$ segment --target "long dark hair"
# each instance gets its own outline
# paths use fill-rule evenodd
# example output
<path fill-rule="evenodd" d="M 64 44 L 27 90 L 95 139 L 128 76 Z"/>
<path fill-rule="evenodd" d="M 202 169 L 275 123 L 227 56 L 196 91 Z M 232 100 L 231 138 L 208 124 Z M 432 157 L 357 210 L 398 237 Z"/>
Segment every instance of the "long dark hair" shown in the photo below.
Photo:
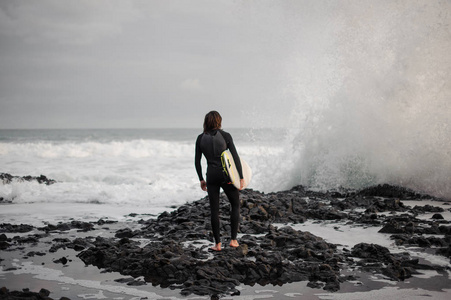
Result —
<path fill-rule="evenodd" d="M 207 113 L 205 117 L 203 126 L 204 132 L 207 132 L 212 130 L 219 129 L 221 128 L 222 118 L 220 114 L 216 111 L 209 111 L 211 112 Z"/>

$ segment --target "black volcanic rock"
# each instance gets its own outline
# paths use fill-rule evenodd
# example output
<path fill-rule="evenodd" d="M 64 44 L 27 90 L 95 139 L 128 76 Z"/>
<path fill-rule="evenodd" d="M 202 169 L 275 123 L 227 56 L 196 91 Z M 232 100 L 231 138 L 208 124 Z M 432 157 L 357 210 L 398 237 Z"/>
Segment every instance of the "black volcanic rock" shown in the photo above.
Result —
<path fill-rule="evenodd" d="M 375 244 L 360 243 L 354 246 L 350 255 L 355 257 L 363 259 L 357 263 L 365 270 L 379 272 L 393 280 L 402 281 L 410 277 L 417 272 L 414 269 L 422 267 L 418 265 L 418 260 L 412 260 L 407 253 L 393 254 L 385 247 Z"/>
<path fill-rule="evenodd" d="M 379 185 L 366 188 L 358 192 L 358 195 L 367 196 L 373 196 L 391 198 L 395 198 L 405 200 L 411 200 L 432 199 L 436 198 L 429 195 L 419 193 L 403 187 L 395 186 L 387 184 L 383 184 Z"/>
<path fill-rule="evenodd" d="M 0 299 L 9 300 L 14 300 L 18 299 L 25 300 L 50 300 L 54 299 L 49 297 L 51 293 L 46 289 L 42 288 L 39 292 L 33 292 L 28 289 L 29 288 L 24 289 L 21 291 L 9 291 L 6 287 L 2 287 L 0 290 Z M 64 297 L 60 299 L 63 300 L 71 300 L 68 298 Z"/>
<path fill-rule="evenodd" d="M 114 271 L 137 278 L 143 276 L 147 282 L 164 287 L 179 288 L 182 294 L 214 295 L 239 293 L 235 287 L 240 284 L 282 284 L 297 281 L 309 281 L 310 286 L 321 287 L 330 291 L 338 291 L 340 284 L 340 264 L 354 265 L 368 271 L 381 273 L 393 280 L 404 280 L 414 274 L 419 265 L 407 255 L 390 253 L 387 248 L 374 244 L 357 244 L 350 252 L 337 251 L 337 247 L 310 233 L 296 230 L 290 227 L 275 228 L 272 223 L 303 223 L 306 219 L 323 220 L 339 220 L 348 219 L 365 224 L 385 224 L 380 233 L 398 233 L 397 241 L 427 245 L 439 245 L 446 247 L 449 243 L 426 239 L 414 241 L 407 236 L 416 232 L 448 231 L 448 227 L 425 222 L 427 226 L 418 226 L 422 221 L 407 213 L 409 211 L 397 197 L 414 197 L 415 193 L 389 186 L 383 186 L 358 193 L 351 193 L 349 197 L 340 200 L 327 193 L 311 192 L 299 186 L 288 191 L 266 194 L 246 189 L 241 194 L 241 209 L 240 232 L 247 233 L 240 238 L 241 247 L 235 249 L 228 247 L 210 257 L 207 255 L 206 246 L 195 246 L 189 241 L 204 240 L 212 241 L 208 198 L 186 204 L 171 212 L 164 212 L 158 218 L 140 222 L 143 226 L 141 230 L 121 229 L 117 231 L 115 239 L 98 238 L 89 241 L 92 245 L 77 255 L 87 264 L 91 264 L 109 271 Z M 230 231 L 228 202 L 222 194 L 220 207 L 221 233 L 226 235 Z M 403 215 L 387 216 L 377 215 L 381 211 L 403 212 Z M 143 247 L 131 238 L 147 238 L 151 242 Z M 357 208 L 363 208 L 373 213 L 352 212 Z M 381 198 L 381 195 L 391 195 L 397 198 Z M 353 256 L 362 260 L 355 263 Z M 227 241 L 228 236 L 222 236 L 223 241 Z M 436 209 L 427 207 L 426 210 Z"/>
<path fill-rule="evenodd" d="M 15 225 L 6 223 L 2 223 L 1 225 L 0 223 L 0 232 L 15 233 L 25 233 L 34 230 L 34 227 L 30 225 L 25 224 Z"/>
<path fill-rule="evenodd" d="M 421 213 L 438 210 L 435 206 L 411 209 L 405 206 L 400 199 L 413 197 L 418 194 L 400 188 L 384 185 L 379 187 L 351 193 L 325 193 L 309 191 L 300 186 L 287 191 L 267 194 L 251 190 L 241 191 L 240 225 L 239 230 L 243 235 L 239 238 L 240 248 L 225 247 L 221 252 L 211 252 L 205 244 L 205 240 L 213 242 L 210 221 L 210 210 L 208 197 L 181 206 L 170 212 L 164 212 L 157 217 L 137 222 L 142 227 L 138 229 L 122 228 L 116 231 L 113 238 L 94 237 L 78 238 L 73 241 L 66 239 L 55 240 L 50 251 L 56 251 L 61 248 L 71 248 L 81 252 L 77 255 L 85 264 L 97 266 L 105 271 L 118 272 L 130 278 L 124 283 L 134 285 L 149 283 L 165 288 L 178 289 L 182 295 L 209 295 L 213 299 L 225 294 L 239 295 L 238 285 L 270 284 L 277 285 L 299 281 L 309 281 L 308 286 L 333 291 L 339 290 L 341 281 L 348 280 L 340 272 L 345 266 L 383 275 L 395 281 L 404 280 L 424 267 L 405 253 L 394 254 L 381 245 L 361 243 L 349 250 L 338 247 L 309 232 L 296 230 L 289 226 L 276 227 L 272 224 L 291 224 L 302 223 L 307 220 L 347 222 L 356 226 L 384 226 L 379 232 L 393 234 L 392 238 L 399 245 L 416 245 L 423 247 L 437 246 L 439 254 L 449 256 L 450 238 L 422 237 L 424 233 L 449 234 L 451 227 L 445 219 L 422 220 L 414 217 Z M 229 218 L 230 204 L 221 194 L 220 209 L 221 231 L 223 244 L 228 245 L 230 228 Z M 38 228 L 47 232 L 58 230 L 63 231 L 73 228 L 91 230 L 93 225 L 72 222 Z M 141 242 L 144 238 L 149 241 L 144 246 Z M 394 214 L 378 214 L 383 211 Z"/>
<path fill-rule="evenodd" d="M 48 185 L 56 183 L 56 181 L 52 179 L 50 179 L 43 175 L 37 176 L 29 176 L 31 175 L 23 176 L 14 176 L 7 173 L 0 173 L 0 180 L 2 180 L 4 184 L 8 184 L 12 182 L 13 180 L 24 181 L 36 181 L 41 184 L 45 184 Z"/>
<path fill-rule="evenodd" d="M 144 276 L 145 280 L 155 285 L 166 287 L 181 288 L 183 296 L 193 293 L 201 295 L 232 293 L 238 292 L 235 287 L 241 283 L 248 284 L 280 284 L 304 280 L 324 281 L 327 289 L 332 291 L 339 289 L 339 268 L 337 264 L 343 258 L 337 254 L 335 245 L 327 243 L 322 239 L 307 232 L 296 231 L 290 227 L 286 227 L 278 229 L 271 227 L 266 235 L 261 237 L 243 236 L 240 247 L 235 249 L 227 247 L 220 252 L 214 253 L 214 257 L 209 259 L 205 251 L 200 251 L 192 245 L 181 246 L 183 239 L 186 235 L 181 234 L 176 240 L 174 233 L 171 239 L 165 237 L 159 241 L 155 241 L 143 247 L 138 243 L 125 238 L 119 240 L 98 238 L 93 242 L 94 246 L 83 251 L 77 256 L 87 264 L 91 264 L 110 271 L 118 271 L 122 274 L 137 277 Z M 148 233 L 148 227 L 144 233 Z M 251 249 L 247 243 L 252 245 Z"/>
<path fill-rule="evenodd" d="M 433 219 L 438 220 L 442 220 L 444 219 L 443 215 L 437 213 L 435 214 L 430 218 Z"/>
<path fill-rule="evenodd" d="M 94 225 L 93 223 L 78 221 L 72 221 L 68 223 L 58 223 L 57 225 L 49 224 L 43 227 L 38 228 L 39 230 L 47 232 L 58 231 L 68 231 L 72 229 L 78 229 L 78 231 L 86 232 L 94 229 Z"/>

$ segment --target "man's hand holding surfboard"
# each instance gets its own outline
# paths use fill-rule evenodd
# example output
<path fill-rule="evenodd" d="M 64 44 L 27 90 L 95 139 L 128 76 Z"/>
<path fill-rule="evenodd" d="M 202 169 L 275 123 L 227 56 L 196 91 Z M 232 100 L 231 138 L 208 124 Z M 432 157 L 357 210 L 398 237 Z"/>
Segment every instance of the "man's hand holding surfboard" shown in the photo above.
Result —
<path fill-rule="evenodd" d="M 202 180 L 201 182 L 200 180 L 200 186 L 203 191 L 207 191 L 207 185 L 205 181 L 206 180 Z"/>
<path fill-rule="evenodd" d="M 225 150 L 221 155 L 221 160 L 223 167 L 224 171 L 227 175 L 230 181 L 229 184 L 233 184 L 237 189 L 241 190 L 247 187 L 252 177 L 252 171 L 247 163 L 241 157 L 240 159 L 244 178 L 240 179 L 235 163 L 231 154 L 229 150 Z"/>

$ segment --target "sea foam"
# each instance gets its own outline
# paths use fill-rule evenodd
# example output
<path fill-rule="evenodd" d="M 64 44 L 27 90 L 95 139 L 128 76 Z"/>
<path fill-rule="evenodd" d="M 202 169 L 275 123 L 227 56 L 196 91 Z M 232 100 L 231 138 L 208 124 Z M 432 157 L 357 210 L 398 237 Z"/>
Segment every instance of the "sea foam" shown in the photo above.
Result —
<path fill-rule="evenodd" d="M 451 3 L 440 1 L 415 2 L 389 1 L 380 1 L 369 5 L 354 2 L 318 3 L 312 11 L 316 18 L 296 18 L 287 11 L 280 13 L 290 25 L 284 33 L 291 38 L 286 44 L 287 52 L 286 65 L 279 75 L 284 83 L 277 101 L 284 103 L 293 103 L 287 127 L 288 135 L 283 147 L 284 151 L 278 158 L 268 162 L 262 162 L 258 165 L 267 170 L 266 188 L 270 190 L 284 189 L 299 184 L 323 190 L 333 189 L 338 187 L 359 188 L 382 183 L 404 186 L 441 197 L 451 198 L 451 87 L 449 79 L 451 75 L 451 32 L 451 15 L 442 12 L 451 10 Z"/>
<path fill-rule="evenodd" d="M 140 205 L 152 203 L 156 204 L 176 205 L 199 198 L 202 192 L 192 193 L 197 182 L 193 164 L 194 148 L 193 143 L 175 142 L 152 140 L 134 140 L 130 141 L 114 141 L 105 143 L 93 142 L 76 143 L 70 142 L 0 143 L 1 154 L 0 160 L 6 171 L 15 175 L 44 174 L 58 182 L 50 186 L 40 185 L 36 183 L 16 181 L 8 185 L 0 185 L 0 196 L 7 200 L 17 202 L 76 202 L 121 203 L 128 202 Z"/>

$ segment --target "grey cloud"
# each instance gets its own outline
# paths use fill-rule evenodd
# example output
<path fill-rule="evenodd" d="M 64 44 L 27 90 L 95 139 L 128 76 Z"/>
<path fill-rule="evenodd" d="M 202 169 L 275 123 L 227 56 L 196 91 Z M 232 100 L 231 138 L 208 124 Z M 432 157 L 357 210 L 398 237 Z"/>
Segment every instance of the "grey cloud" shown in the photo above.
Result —
<path fill-rule="evenodd" d="M 28 1 L 19 0 L 15 1 L 3 1 L 0 7 L 2 12 L 1 19 L 1 32 L 6 35 L 17 36 L 30 43 L 51 42 L 66 44 L 83 44 L 92 42 L 96 39 L 106 36 L 115 36 L 122 33 L 122 25 L 127 22 L 134 21 L 140 17 L 139 11 L 128 1 L 118 1 L 113 4 L 109 1 L 90 1 L 86 0 L 74 1 L 69 1 L 47 0 L 37 2 L 33 1 Z"/>
<path fill-rule="evenodd" d="M 299 52 L 306 51 L 295 47 L 315 39 L 295 30 L 308 11 L 298 10 L 300 5 L 292 2 L 294 13 L 282 1 L 275 4 L 264 1 L 254 5 L 248 2 L 216 1 L 19 1 L 6 0 L 0 4 L 0 107 L 0 127 L 112 127 L 180 126 L 187 127 L 198 126 L 198 117 L 215 108 L 231 118 L 231 124 L 244 127 L 250 123 L 249 115 L 260 116 L 267 114 L 288 114 L 293 102 L 282 95 L 287 60 L 291 58 L 294 49 Z"/>

